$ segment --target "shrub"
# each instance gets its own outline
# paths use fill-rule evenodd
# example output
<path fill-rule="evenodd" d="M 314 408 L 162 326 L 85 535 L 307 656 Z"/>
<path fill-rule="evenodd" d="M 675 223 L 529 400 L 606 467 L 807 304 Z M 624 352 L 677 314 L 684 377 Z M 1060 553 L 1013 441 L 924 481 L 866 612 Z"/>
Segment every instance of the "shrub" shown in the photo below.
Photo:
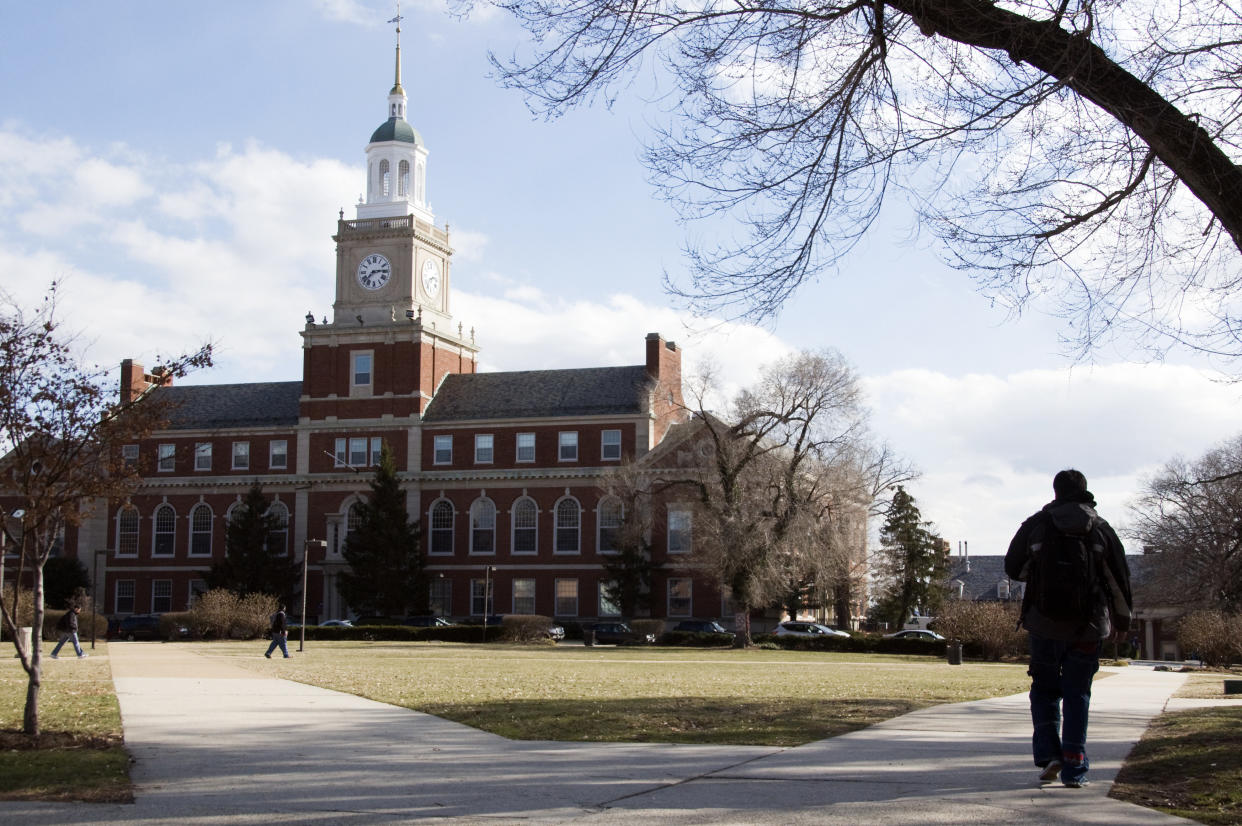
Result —
<path fill-rule="evenodd" d="M 192 626 L 190 612 L 169 612 L 161 615 L 159 621 L 159 633 L 161 640 L 174 641 L 184 638 L 183 629 L 190 630 Z"/>
<path fill-rule="evenodd" d="M 645 635 L 652 634 L 658 639 L 663 635 L 666 624 L 665 620 L 659 619 L 643 618 L 645 619 L 635 619 L 629 622 L 630 627 L 636 632 Z"/>
<path fill-rule="evenodd" d="M 263 594 L 250 594 L 243 598 L 226 589 L 213 589 L 200 596 L 189 613 L 187 625 L 194 636 L 205 638 L 229 639 L 253 639 L 264 635 L 269 628 L 271 615 L 277 611 L 278 598 Z"/>
<path fill-rule="evenodd" d="M 549 640 L 547 631 L 554 623 L 550 618 L 539 615 L 504 615 L 502 622 L 502 639 L 507 641 L 528 643 L 533 642 L 544 642 Z"/>
<path fill-rule="evenodd" d="M 960 641 L 985 659 L 998 660 L 1006 656 L 1021 656 L 1026 647 L 1026 634 L 1018 626 L 1019 607 L 1017 603 L 983 602 L 964 600 L 953 600 L 946 603 L 936 621 L 938 632 L 950 640 Z"/>
<path fill-rule="evenodd" d="M 1182 618 L 1178 627 L 1178 640 L 1185 655 L 1202 660 L 1204 664 L 1215 667 L 1223 666 L 1242 661 L 1242 615 L 1227 613 L 1215 610 L 1193 612 Z"/>
<path fill-rule="evenodd" d="M 735 637 L 732 633 L 669 631 L 657 639 L 660 644 L 670 646 L 699 647 L 725 647 L 733 645 Z"/>

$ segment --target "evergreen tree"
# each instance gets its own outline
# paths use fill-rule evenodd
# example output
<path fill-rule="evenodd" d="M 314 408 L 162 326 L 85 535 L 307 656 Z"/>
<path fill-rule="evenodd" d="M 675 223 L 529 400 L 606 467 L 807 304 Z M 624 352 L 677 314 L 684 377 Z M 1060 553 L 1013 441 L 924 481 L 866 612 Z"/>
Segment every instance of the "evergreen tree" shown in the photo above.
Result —
<path fill-rule="evenodd" d="M 878 574 L 880 595 L 873 612 L 874 617 L 900 628 L 916 609 L 925 615 L 938 609 L 943 599 L 944 579 L 947 568 L 947 552 L 943 540 L 932 532 L 930 523 L 924 522 L 913 498 L 901 486 L 897 486 L 885 523 L 881 529 Z"/>
<path fill-rule="evenodd" d="M 403 616 L 411 607 L 421 608 L 427 596 L 417 522 L 409 520 L 393 457 L 388 444 L 384 442 L 369 498 L 358 505 L 356 529 L 348 533 L 343 554 L 351 569 L 339 575 L 338 589 L 353 610 L 385 616 Z"/>
<path fill-rule="evenodd" d="M 226 556 L 224 560 L 214 563 L 207 576 L 208 587 L 228 589 L 242 596 L 258 593 L 272 595 L 291 605 L 299 565 L 281 549 L 269 549 L 269 536 L 287 530 L 277 517 L 269 513 L 270 503 L 256 480 L 242 501 L 232 512 L 226 531 Z"/>

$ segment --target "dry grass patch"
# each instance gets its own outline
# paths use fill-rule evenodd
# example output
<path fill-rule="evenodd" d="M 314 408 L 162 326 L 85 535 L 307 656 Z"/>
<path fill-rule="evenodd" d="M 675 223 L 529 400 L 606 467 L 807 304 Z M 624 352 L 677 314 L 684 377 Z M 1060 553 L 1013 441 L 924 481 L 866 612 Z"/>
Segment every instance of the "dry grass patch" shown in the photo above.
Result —
<path fill-rule="evenodd" d="M 854 730 L 925 706 L 1024 692 L 1030 685 L 1023 666 L 973 665 L 953 666 L 925 657 L 877 656 L 823 652 L 554 647 L 479 646 L 427 643 L 315 643 L 289 660 L 266 661 L 250 647 L 222 644 L 199 648 L 199 653 L 237 658 L 237 663 L 279 676 L 422 711 L 511 738 L 542 740 L 701 743 L 793 746 Z"/>
<path fill-rule="evenodd" d="M 128 773 L 128 756 L 124 750 L 121 720 L 104 643 L 87 659 L 81 661 L 71 656 L 54 661 L 45 656 L 40 704 L 40 736 L 33 739 L 21 733 L 28 677 L 7 649 L 8 643 L 0 652 L 0 799 L 73 800 L 108 802 L 128 802 L 133 800 Z"/>

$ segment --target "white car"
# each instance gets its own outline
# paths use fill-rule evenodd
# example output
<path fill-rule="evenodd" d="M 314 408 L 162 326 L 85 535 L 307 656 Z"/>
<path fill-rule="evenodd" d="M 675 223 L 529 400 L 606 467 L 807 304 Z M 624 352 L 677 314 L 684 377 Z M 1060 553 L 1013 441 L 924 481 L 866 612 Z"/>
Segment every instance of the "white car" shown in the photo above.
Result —
<path fill-rule="evenodd" d="M 787 621 L 779 624 L 775 632 L 777 636 L 815 637 L 819 636 L 840 637 L 850 637 L 848 633 L 818 623 L 798 621 Z"/>
<path fill-rule="evenodd" d="M 915 629 L 908 629 L 885 635 L 885 638 L 904 639 L 919 639 L 931 641 L 941 641 L 945 639 L 942 635 L 929 630 Z"/>

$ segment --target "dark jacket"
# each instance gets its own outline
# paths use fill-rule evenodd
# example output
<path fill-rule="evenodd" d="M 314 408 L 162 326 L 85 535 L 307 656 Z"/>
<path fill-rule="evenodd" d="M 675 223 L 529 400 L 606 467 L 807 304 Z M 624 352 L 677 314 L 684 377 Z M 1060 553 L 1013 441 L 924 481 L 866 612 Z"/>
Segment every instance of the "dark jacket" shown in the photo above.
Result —
<path fill-rule="evenodd" d="M 70 634 L 74 634 L 78 633 L 79 628 L 77 612 L 69 609 L 60 619 L 57 624 L 57 630 L 63 633 Z"/>
<path fill-rule="evenodd" d="M 287 621 L 285 611 L 279 611 L 271 616 L 271 627 L 270 629 L 272 633 L 284 633 L 287 629 Z"/>
<path fill-rule="evenodd" d="M 1031 562 L 1030 539 L 1035 527 L 1050 517 L 1059 529 L 1068 533 L 1084 533 L 1093 521 L 1105 543 L 1101 569 L 1107 596 L 1096 614 L 1086 625 L 1076 621 L 1059 621 L 1043 616 L 1036 607 L 1029 586 L 1024 592 L 1022 608 L 1022 624 L 1033 633 L 1047 638 L 1068 641 L 1087 641 L 1107 638 L 1114 630 L 1125 632 L 1129 629 L 1132 615 L 1132 601 L 1129 572 L 1122 544 L 1112 527 L 1095 512 L 1095 500 L 1087 493 L 1077 501 L 1055 500 L 1023 522 L 1010 544 L 1005 560 L 1005 571 L 1011 579 L 1027 582 Z"/>

